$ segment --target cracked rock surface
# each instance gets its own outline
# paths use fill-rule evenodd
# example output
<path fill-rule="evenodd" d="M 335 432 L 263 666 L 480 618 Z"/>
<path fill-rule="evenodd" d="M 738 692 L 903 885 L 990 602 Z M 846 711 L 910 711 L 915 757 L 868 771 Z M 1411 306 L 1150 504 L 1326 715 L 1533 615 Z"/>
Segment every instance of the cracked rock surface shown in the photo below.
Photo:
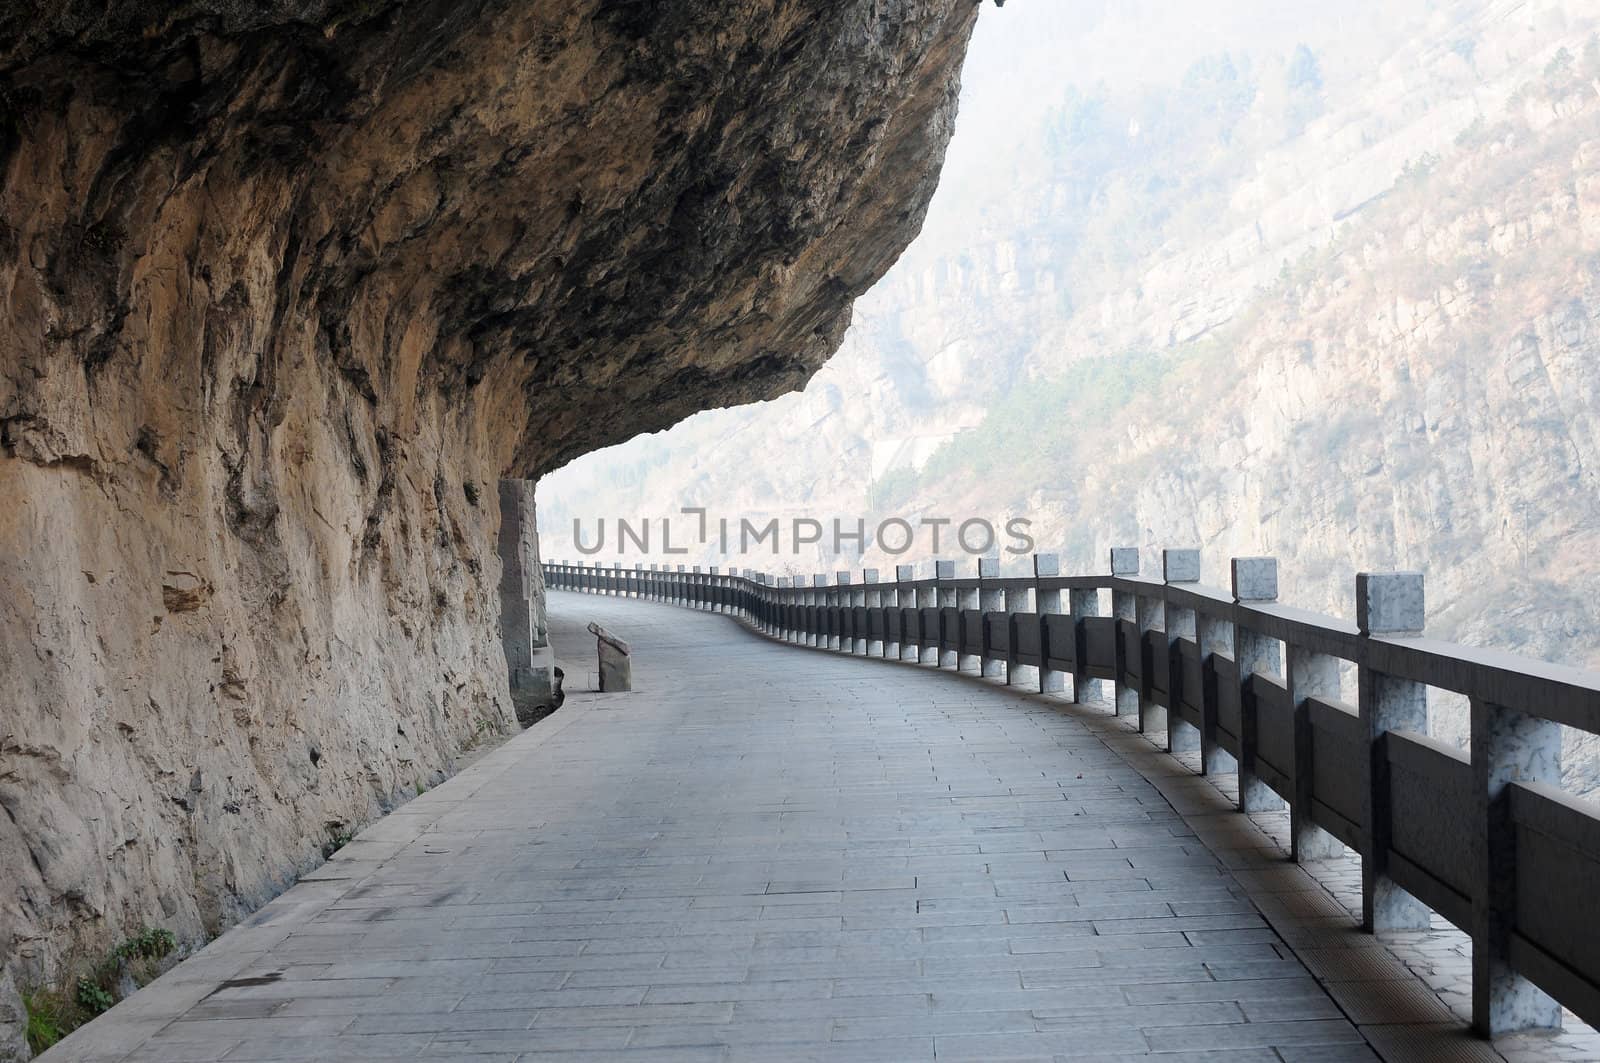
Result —
<path fill-rule="evenodd" d="M 952 127 L 960 63 L 977 9 L 970 0 L 691 0 L 670 4 L 545 0 L 102 3 L 0 2 L 0 809 L 0 966 L 23 985 L 64 976 L 70 954 L 94 955 L 142 924 L 168 926 L 189 942 L 220 930 L 317 862 L 328 838 L 367 819 L 446 769 L 459 749 L 511 728 L 505 664 L 497 639 L 497 478 L 537 476 L 574 456 L 714 406 L 761 399 L 799 386 L 839 344 L 855 297 L 881 275 L 919 229 Z"/>

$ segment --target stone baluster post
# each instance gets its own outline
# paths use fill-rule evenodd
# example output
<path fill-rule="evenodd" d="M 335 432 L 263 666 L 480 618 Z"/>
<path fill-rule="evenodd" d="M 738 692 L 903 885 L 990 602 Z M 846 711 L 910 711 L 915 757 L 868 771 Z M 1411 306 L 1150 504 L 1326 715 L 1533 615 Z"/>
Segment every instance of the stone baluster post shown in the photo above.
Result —
<path fill-rule="evenodd" d="M 1140 560 L 1138 547 L 1113 547 L 1110 551 L 1111 574 L 1115 578 L 1130 579 L 1139 576 Z M 1112 614 L 1119 622 L 1130 621 L 1139 626 L 1138 595 L 1133 591 L 1114 588 L 1112 592 Z M 1117 716 L 1138 716 L 1140 691 L 1122 682 L 1120 675 L 1114 686 L 1115 710 Z M 1124 653 L 1131 655 L 1141 655 L 1142 643 L 1124 646 Z"/>
<path fill-rule="evenodd" d="M 870 634 L 870 625 L 873 612 L 883 607 L 883 593 L 879 586 L 879 571 L 875 568 L 863 568 L 861 589 L 857 592 L 858 603 L 867 609 L 868 631 L 856 631 L 856 652 L 863 655 L 882 656 L 884 648 L 882 639 L 873 639 Z"/>
<path fill-rule="evenodd" d="M 810 626 L 811 630 L 807 634 L 807 645 L 826 649 L 829 640 L 825 633 L 825 615 L 824 611 L 827 606 L 827 579 L 825 574 L 813 574 L 809 602 L 818 609 Z"/>
<path fill-rule="evenodd" d="M 790 641 L 798 645 L 804 645 L 806 641 L 804 626 L 804 611 L 809 593 L 805 583 L 805 577 L 793 576 L 789 578 L 791 590 L 789 597 L 790 604 L 794 606 Z"/>
<path fill-rule="evenodd" d="M 791 591 L 788 599 L 793 608 L 791 635 L 790 641 L 798 645 L 805 645 L 804 618 L 804 610 L 808 595 L 804 577 L 796 576 L 790 578 Z"/>
<path fill-rule="evenodd" d="M 1100 608 L 1098 589 L 1068 589 L 1069 607 L 1073 622 L 1076 651 L 1075 658 L 1076 663 L 1073 678 L 1073 703 L 1090 704 L 1098 701 L 1101 695 L 1100 682 L 1089 677 L 1087 670 L 1086 638 L 1082 622 L 1086 618 L 1098 616 Z"/>
<path fill-rule="evenodd" d="M 916 590 L 908 585 L 916 579 L 914 565 L 896 565 L 897 604 L 902 610 L 908 608 L 915 609 L 918 605 L 918 595 Z M 918 647 L 912 643 L 903 641 L 896 646 L 898 659 L 914 661 L 918 659 Z"/>
<path fill-rule="evenodd" d="M 1174 604 L 1169 598 L 1165 610 L 1165 644 L 1169 662 L 1168 683 L 1169 708 L 1167 718 L 1168 752 L 1175 753 L 1193 751 L 1200 748 L 1200 731 L 1183 719 L 1175 707 L 1182 679 L 1182 673 L 1176 647 L 1181 638 L 1197 638 L 1196 611 L 1190 607 Z M 1200 551 L 1196 549 L 1163 550 L 1163 580 L 1168 585 L 1198 584 L 1200 577 Z"/>
<path fill-rule="evenodd" d="M 1315 781 L 1313 755 L 1313 732 L 1308 699 L 1315 696 L 1336 701 L 1340 696 L 1339 659 L 1328 655 L 1314 652 L 1290 642 L 1286 644 L 1288 701 L 1293 715 L 1294 751 L 1294 774 L 1290 804 L 1291 822 L 1291 856 L 1297 861 L 1330 859 L 1342 853 L 1342 842 L 1315 824 L 1313 808 Z"/>
<path fill-rule="evenodd" d="M 1362 662 L 1358 670 L 1359 712 L 1369 749 L 1364 768 L 1367 779 L 1363 812 L 1363 924 L 1367 930 L 1424 929 L 1430 925 L 1429 909 L 1391 880 L 1386 867 L 1391 812 L 1385 735 L 1396 730 L 1428 733 L 1427 689 L 1422 683 L 1381 673 Z M 1415 572 L 1359 573 L 1356 578 L 1357 624 L 1361 634 L 1368 637 L 1420 636 L 1425 620 L 1423 575 Z M 1290 646 L 1291 683 L 1294 669 L 1294 649 Z"/>
<path fill-rule="evenodd" d="M 1215 655 L 1234 660 L 1235 648 L 1235 631 L 1231 613 L 1232 605 L 1231 601 L 1225 605 L 1220 603 L 1213 609 L 1200 608 L 1196 619 L 1197 640 L 1203 683 L 1207 672 L 1207 661 Z M 1237 760 L 1220 744 L 1217 724 L 1218 696 L 1202 691 L 1201 772 L 1207 775 L 1237 774 Z"/>
<path fill-rule="evenodd" d="M 1027 686 L 1031 687 L 1037 685 L 1037 670 L 1036 666 L 1010 663 L 1016 657 L 1016 640 L 1009 628 L 1014 622 L 1009 619 L 1012 614 L 1032 612 L 1034 588 L 1008 586 L 1003 591 L 1002 609 L 1008 614 L 1008 654 L 1001 662 L 1007 685 Z"/>
<path fill-rule="evenodd" d="M 1474 815 L 1483 840 L 1476 851 L 1475 881 L 1488 884 L 1486 890 L 1474 896 L 1471 921 L 1472 957 L 1473 1026 L 1485 1037 L 1527 1029 L 1559 1029 L 1562 1024 L 1562 1005 L 1512 969 L 1509 952 L 1515 919 L 1517 879 L 1516 830 L 1510 815 L 1510 785 L 1515 782 L 1561 785 L 1561 725 L 1482 699 L 1472 700 L 1471 749 L 1475 797 Z"/>
<path fill-rule="evenodd" d="M 943 581 L 955 579 L 955 561 L 934 561 L 937 590 L 936 605 L 941 608 L 958 607 L 958 592 L 955 587 L 945 585 Z M 935 650 L 934 660 L 939 667 L 959 668 L 957 651 L 949 651 Z"/>
<path fill-rule="evenodd" d="M 973 607 L 984 613 L 1003 610 L 1005 606 L 1005 593 L 1000 587 L 992 585 L 991 581 L 999 580 L 999 558 L 981 558 L 977 560 L 978 589 L 968 598 L 975 597 L 976 601 Z M 976 657 L 981 676 L 998 678 L 1005 673 L 1005 662 L 997 658 L 992 658 L 985 653 L 981 653 Z M 972 663 L 969 656 L 968 664 Z"/>
<path fill-rule="evenodd" d="M 839 625 L 842 629 L 845 622 L 844 615 L 851 607 L 853 595 L 851 572 L 836 572 L 836 587 L 831 596 L 831 605 L 840 611 Z M 838 633 L 829 636 L 829 648 L 847 653 L 853 651 L 853 636 L 850 640 Z"/>
<path fill-rule="evenodd" d="M 1045 588 L 1040 581 L 1060 577 L 1059 557 L 1054 554 L 1035 554 L 1033 560 L 1035 580 L 1035 610 L 1040 618 L 1040 639 L 1041 661 L 1048 655 L 1048 648 L 1043 635 L 1042 618 L 1049 613 L 1060 614 L 1062 606 L 1060 588 Z M 1065 677 L 1062 672 L 1044 667 L 1042 663 L 1038 670 L 1039 689 L 1041 693 L 1059 693 L 1065 689 Z"/>
<path fill-rule="evenodd" d="M 1244 622 L 1235 627 L 1235 656 L 1240 687 L 1240 759 L 1238 767 L 1239 810 L 1246 813 L 1281 809 L 1284 801 L 1259 777 L 1256 767 L 1259 730 L 1254 702 L 1246 695 L 1250 677 L 1256 674 L 1276 678 L 1282 675 L 1280 643 L 1264 636 Z M 1276 559 L 1268 557 L 1245 557 L 1231 560 L 1233 598 L 1237 604 L 1246 605 L 1275 602 L 1278 596 L 1278 571 Z"/>
<path fill-rule="evenodd" d="M 1152 587 L 1151 593 L 1136 595 L 1136 618 L 1141 640 L 1141 654 L 1146 636 L 1151 632 L 1164 632 L 1166 612 L 1166 607 L 1162 588 Z M 1139 731 L 1144 734 L 1164 733 L 1167 729 L 1166 709 L 1155 702 L 1147 691 L 1151 678 L 1150 669 L 1146 668 L 1143 674 L 1146 689 L 1141 690 L 1139 696 Z M 1155 638 L 1153 644 L 1158 647 L 1165 644 L 1160 638 Z M 1153 667 L 1154 661 L 1146 663 Z"/>

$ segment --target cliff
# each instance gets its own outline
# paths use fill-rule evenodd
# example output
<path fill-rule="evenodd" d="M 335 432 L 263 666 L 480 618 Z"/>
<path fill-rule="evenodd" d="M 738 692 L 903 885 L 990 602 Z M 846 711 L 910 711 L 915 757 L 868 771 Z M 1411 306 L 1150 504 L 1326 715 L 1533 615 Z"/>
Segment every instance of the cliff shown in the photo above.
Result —
<path fill-rule="evenodd" d="M 446 770 L 457 751 L 513 726 L 499 631 L 499 479 L 535 476 L 580 453 L 713 406 L 771 396 L 800 386 L 841 341 L 854 299 L 887 269 L 920 226 L 953 124 L 959 67 L 977 10 L 970 0 L 692 0 L 682 3 L 288 0 L 270 4 L 45 4 L 0 2 L 0 546 L 0 986 L 57 982 L 140 925 L 165 926 L 190 943 L 215 933 L 318 861 L 324 847 Z"/>
<path fill-rule="evenodd" d="M 1163 546 L 1202 546 L 1208 582 L 1224 583 L 1229 555 L 1280 556 L 1284 601 L 1350 617 L 1355 571 L 1396 567 L 1427 572 L 1431 635 L 1581 666 L 1600 667 L 1595 646 L 1600 447 L 1600 19 L 1592 5 L 1566 0 L 1395 5 L 1373 32 L 1312 38 L 1312 64 L 1287 53 L 1200 56 L 1158 90 L 1059 86 L 1044 120 L 976 172 L 1004 179 L 963 184 L 961 131 L 925 234 L 858 309 L 856 329 L 806 391 L 760 409 L 701 415 L 668 434 L 586 459 L 541 484 L 549 555 L 574 558 L 573 516 L 592 540 L 597 516 L 673 516 L 684 504 L 758 522 L 767 515 L 1031 518 L 1040 550 L 1060 552 L 1065 570 L 1104 571 L 1110 545 L 1140 545 L 1150 566 Z M 839 564 L 813 555 L 671 558 L 803 574 L 927 559 L 928 536 L 899 558 L 877 549 Z M 1569 730 L 1564 765 L 1571 790 L 1600 793 L 1600 743 Z M 1433 732 L 1464 742 L 1465 709 L 1438 696 Z M 1141 54 L 1142 41 L 1100 41 L 1103 52 Z M 1375 54 L 1340 57 L 1357 43 Z"/>

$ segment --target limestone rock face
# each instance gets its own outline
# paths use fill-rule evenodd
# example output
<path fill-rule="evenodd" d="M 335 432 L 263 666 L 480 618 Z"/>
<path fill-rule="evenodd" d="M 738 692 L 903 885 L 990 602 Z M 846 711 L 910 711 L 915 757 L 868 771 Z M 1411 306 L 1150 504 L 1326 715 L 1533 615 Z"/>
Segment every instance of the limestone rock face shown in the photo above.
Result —
<path fill-rule="evenodd" d="M 920 226 L 953 123 L 959 66 L 977 9 L 971 0 L 683 0 L 668 5 L 570 0 L 301 0 L 115 4 L 11 2 L 0 6 L 0 798 L 0 959 L 24 983 L 57 976 L 69 947 L 92 954 L 140 923 L 165 925 L 189 940 L 217 931 L 318 860 L 324 843 L 447 768 L 452 753 L 512 724 L 505 660 L 498 642 L 498 478 L 536 475 L 575 455 L 711 406 L 751 400 L 798 387 L 838 344 L 855 298 L 889 266 Z"/>

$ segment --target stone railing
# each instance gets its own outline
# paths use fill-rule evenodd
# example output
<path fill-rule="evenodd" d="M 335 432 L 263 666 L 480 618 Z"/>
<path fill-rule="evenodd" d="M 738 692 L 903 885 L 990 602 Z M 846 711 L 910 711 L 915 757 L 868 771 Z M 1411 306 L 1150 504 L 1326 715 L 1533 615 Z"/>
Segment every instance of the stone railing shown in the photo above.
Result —
<path fill-rule="evenodd" d="M 1031 577 L 1000 577 L 997 560 L 979 560 L 975 576 L 957 577 L 954 562 L 936 562 L 931 578 L 900 565 L 895 583 L 878 582 L 876 570 L 802 582 L 750 573 L 546 565 L 549 587 L 676 603 L 740 615 L 771 638 L 819 648 L 967 670 L 1085 702 L 1100 702 L 1100 684 L 1110 683 L 1115 713 L 1134 715 L 1143 733 L 1165 733 L 1170 752 L 1198 751 L 1203 773 L 1237 773 L 1240 811 L 1289 807 L 1294 860 L 1326 858 L 1348 845 L 1362 856 L 1363 924 L 1370 931 L 1428 927 L 1430 908 L 1472 936 L 1473 1024 L 1483 1034 L 1560 1026 L 1562 1005 L 1600 1026 L 1600 922 L 1588 907 L 1600 889 L 1600 809 L 1560 790 L 1560 724 L 1600 733 L 1600 675 L 1423 638 L 1423 576 L 1413 572 L 1356 576 L 1356 624 L 1279 604 L 1274 558 L 1233 558 L 1231 592 L 1202 585 L 1198 550 L 1164 550 L 1162 579 L 1140 576 L 1138 550 L 1115 549 L 1109 575 L 1062 576 L 1052 556 L 1035 555 Z M 1463 694 L 1471 703 L 1470 752 L 1428 737 L 1428 687 Z"/>

